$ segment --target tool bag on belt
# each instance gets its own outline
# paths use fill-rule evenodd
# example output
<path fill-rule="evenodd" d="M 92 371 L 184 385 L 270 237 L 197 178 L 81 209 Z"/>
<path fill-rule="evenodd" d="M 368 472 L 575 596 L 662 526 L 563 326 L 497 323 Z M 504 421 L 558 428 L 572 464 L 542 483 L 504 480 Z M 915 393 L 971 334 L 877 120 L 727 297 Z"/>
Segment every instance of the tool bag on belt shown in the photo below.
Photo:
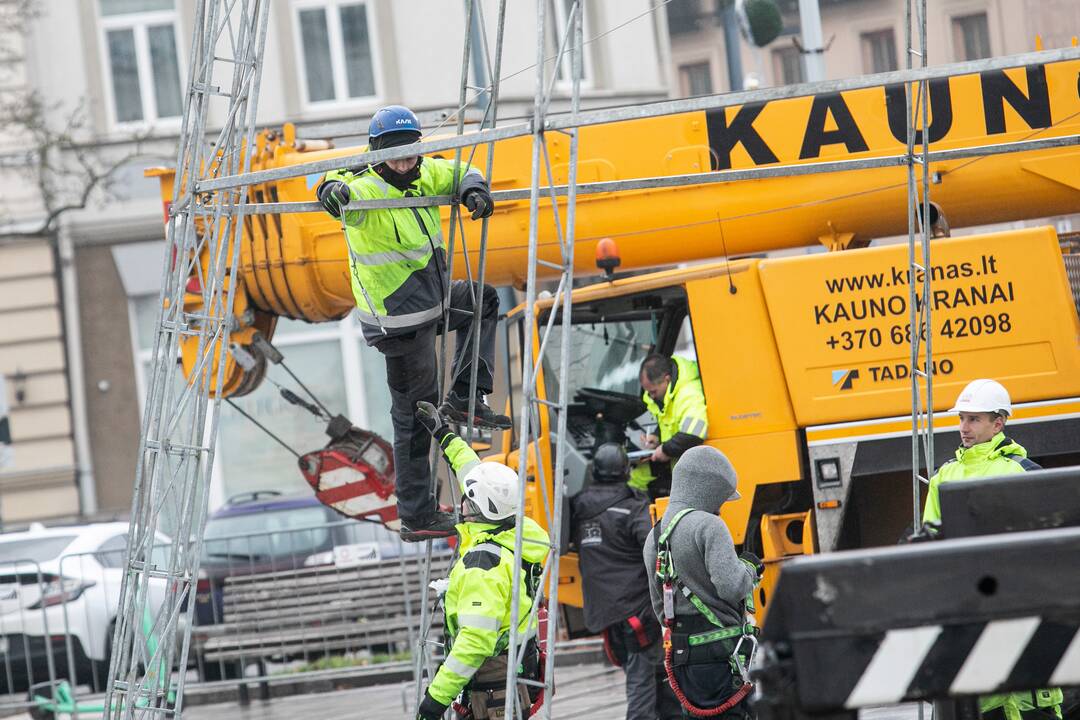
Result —
<path fill-rule="evenodd" d="M 468 709 L 461 707 L 455 707 L 461 717 L 473 720 L 505 720 L 506 683 L 508 664 L 508 654 L 504 652 L 486 660 L 480 667 L 462 695 L 467 701 Z M 535 640 L 529 639 L 522 664 L 518 669 L 518 678 L 535 680 L 540 677 L 542 664 Z M 540 689 L 519 684 L 516 689 L 519 694 L 518 704 L 525 712 L 525 717 L 530 717 Z"/>
<path fill-rule="evenodd" d="M 745 699 L 752 689 L 748 670 L 756 645 L 757 628 L 749 623 L 726 627 L 706 604 L 680 581 L 669 550 L 670 537 L 680 520 L 693 509 L 683 509 L 656 538 L 656 573 L 663 589 L 665 668 L 670 686 L 683 707 L 692 717 L 715 717 L 731 711 Z M 693 614 L 676 617 L 676 593 L 682 594 L 696 610 Z M 742 617 L 753 610 L 753 596 L 749 596 L 742 602 Z"/>

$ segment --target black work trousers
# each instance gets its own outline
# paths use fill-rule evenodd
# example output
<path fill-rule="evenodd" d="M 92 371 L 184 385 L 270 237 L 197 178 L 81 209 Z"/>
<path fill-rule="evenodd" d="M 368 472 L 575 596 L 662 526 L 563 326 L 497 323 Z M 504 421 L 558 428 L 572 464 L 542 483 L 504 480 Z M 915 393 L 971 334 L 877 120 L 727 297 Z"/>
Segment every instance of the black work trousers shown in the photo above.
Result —
<path fill-rule="evenodd" d="M 399 517 L 407 521 L 420 521 L 429 517 L 437 510 L 430 465 L 431 438 L 424 426 L 415 419 L 416 403 L 423 400 L 439 405 L 437 377 L 438 360 L 436 351 L 437 337 L 442 331 L 442 321 L 412 331 L 378 340 L 373 345 L 385 356 L 387 381 L 391 397 L 391 415 L 394 433 L 395 482 Z M 465 281 L 455 281 L 451 284 L 449 329 L 456 332 L 454 360 L 451 372 L 452 386 L 462 394 L 468 390 L 472 347 L 471 336 L 472 284 Z M 499 311 L 498 296 L 493 287 L 485 285 L 483 291 L 477 388 L 478 392 L 486 394 L 492 392 L 496 332 Z"/>

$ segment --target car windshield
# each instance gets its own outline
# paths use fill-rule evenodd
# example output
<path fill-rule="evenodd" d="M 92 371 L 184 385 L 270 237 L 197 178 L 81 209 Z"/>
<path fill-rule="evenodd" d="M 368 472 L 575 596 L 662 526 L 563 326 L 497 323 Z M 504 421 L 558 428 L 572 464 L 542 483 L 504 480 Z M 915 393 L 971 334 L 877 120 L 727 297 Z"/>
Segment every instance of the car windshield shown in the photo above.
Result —
<path fill-rule="evenodd" d="M 273 509 L 212 518 L 207 521 L 203 547 L 204 555 L 211 558 L 246 560 L 265 560 L 293 555 L 300 556 L 327 549 L 331 545 L 328 513 L 321 505 L 311 507 Z"/>
<path fill-rule="evenodd" d="M 0 563 L 9 563 L 19 561 L 27 561 L 39 563 L 56 559 L 75 539 L 76 535 L 62 535 L 25 538 L 5 541 L 0 537 Z"/>

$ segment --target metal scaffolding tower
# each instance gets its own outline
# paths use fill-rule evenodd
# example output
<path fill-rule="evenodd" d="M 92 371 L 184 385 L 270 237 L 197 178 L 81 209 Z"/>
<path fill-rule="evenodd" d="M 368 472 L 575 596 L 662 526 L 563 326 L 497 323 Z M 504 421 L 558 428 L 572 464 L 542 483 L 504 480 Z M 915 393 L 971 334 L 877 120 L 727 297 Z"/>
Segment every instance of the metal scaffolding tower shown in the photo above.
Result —
<path fill-rule="evenodd" d="M 541 583 L 550 613 L 546 630 L 548 653 L 542 682 L 517 677 L 518 662 L 508 662 L 505 709 L 507 718 L 525 717 L 517 688 L 535 686 L 545 691 L 543 717 L 550 717 L 554 675 L 554 642 L 558 634 L 558 564 L 562 525 L 566 442 L 556 442 L 550 495 L 546 468 L 538 449 L 542 413 L 552 413 L 556 440 L 565 439 L 576 201 L 578 195 L 886 167 L 907 167 L 908 179 L 914 511 L 918 524 L 920 428 L 925 428 L 926 463 L 933 465 L 929 222 L 930 162 L 1080 144 L 1080 135 L 931 152 L 918 127 L 927 128 L 930 80 L 948 76 L 1080 57 L 1075 48 L 929 68 L 926 57 L 926 0 L 908 0 L 907 32 L 908 70 L 877 75 L 590 111 L 580 110 L 583 40 L 581 0 L 570 2 L 555 56 L 548 56 L 549 2 L 536 0 L 536 83 L 532 118 L 526 122 L 496 127 L 506 2 L 500 1 L 494 53 L 488 52 L 479 3 L 467 0 L 457 136 L 425 142 L 424 154 L 452 150 L 460 163 L 463 149 L 488 144 L 487 177 L 492 177 L 494 142 L 511 137 L 532 136 L 532 171 L 529 188 L 493 192 L 496 201 L 529 199 L 528 253 L 521 405 L 516 434 L 521 489 L 526 487 L 529 460 L 534 462 L 551 539 Z M 229 338 L 231 297 L 236 285 L 226 270 L 235 266 L 242 218 L 247 214 L 320 211 L 318 202 L 247 203 L 246 188 L 250 185 L 408 156 L 416 148 L 399 147 L 249 173 L 244 147 L 252 147 L 269 2 L 265 0 L 198 0 L 176 184 L 168 230 L 170 253 L 163 270 L 162 311 L 156 336 L 135 487 L 127 566 L 113 646 L 106 717 L 182 716 L 184 673 L 174 679 L 171 668 L 186 668 L 193 605 L 190 601 L 199 562 L 219 404 L 212 391 L 221 385 Z M 578 127 L 869 87 L 895 83 L 918 84 L 917 99 L 909 90 L 907 153 L 893 156 L 577 184 Z M 475 277 L 455 197 L 446 196 L 351 202 L 349 210 L 451 205 L 449 258 L 458 240 L 463 244 L 467 278 Z M 522 633 L 519 600 L 524 506 L 517 509 L 513 601 L 508 653 L 519 661 L 529 638 Z M 538 371 L 555 332 L 561 333 L 557 401 L 542 399 L 536 386 Z M 557 290 L 544 328 L 535 331 L 538 265 L 558 270 Z M 415 661 L 417 699 L 432 668 L 427 653 L 431 611 L 425 575 L 421 629 Z M 540 209 L 549 202 L 557 231 L 561 262 L 552 264 L 538 257 Z M 167 567 L 154 566 L 150 553 L 164 513 L 176 516 L 175 541 Z M 197 369 L 181 388 L 174 380 L 179 337 L 199 337 Z M 570 136 L 567 184 L 556 185 L 546 138 L 551 132 Z M 550 113 L 559 68 L 568 57 L 572 71 L 569 113 Z M 199 279 L 203 305 L 190 313 L 183 305 L 185 283 L 192 274 Z M 477 99 L 483 103 L 484 117 L 479 130 L 465 135 L 463 113 Z M 480 313 L 473 312 L 471 389 L 476 389 Z M 147 604 L 148 589 L 155 581 L 168 583 L 167 601 L 158 609 Z M 480 233 L 476 282 L 484 284 L 487 221 Z M 525 628 L 533 628 L 543 604 L 538 597 Z M 185 629 L 178 653 L 174 636 L 181 623 Z M 480 308 L 481 291 L 474 286 L 473 309 Z M 206 134 L 211 122 L 223 125 L 213 137 Z M 470 63 L 474 63 L 477 86 L 470 85 Z M 917 234 L 921 242 L 922 260 L 916 263 Z M 917 21 L 919 45 L 912 45 Z M 922 196 L 916 174 L 921 166 Z"/>
<path fill-rule="evenodd" d="M 240 186 L 210 193 L 199 192 L 198 183 L 208 178 L 246 172 L 249 155 L 242 150 L 252 146 L 269 6 L 267 0 L 201 0 L 197 3 L 187 92 L 177 159 L 177 181 L 171 208 L 158 323 L 139 448 L 124 578 L 113 635 L 105 718 L 182 716 L 184 673 L 174 680 L 172 667 L 186 668 L 211 468 L 215 447 L 219 402 L 211 391 L 222 384 L 232 316 L 232 296 L 237 284 L 228 271 L 236 265 L 247 187 Z M 195 370 L 181 388 L 176 379 L 179 342 L 182 336 L 199 338 Z M 175 517 L 174 538 L 166 567 L 156 565 L 152 553 L 164 515 Z M 198 278 L 203 303 L 191 312 L 185 306 L 184 297 L 189 276 Z M 157 608 L 148 601 L 152 584 L 165 584 L 165 602 Z M 177 654 L 176 628 L 183 627 L 183 640 Z M 222 124 L 219 132 L 208 133 L 210 122 Z"/>

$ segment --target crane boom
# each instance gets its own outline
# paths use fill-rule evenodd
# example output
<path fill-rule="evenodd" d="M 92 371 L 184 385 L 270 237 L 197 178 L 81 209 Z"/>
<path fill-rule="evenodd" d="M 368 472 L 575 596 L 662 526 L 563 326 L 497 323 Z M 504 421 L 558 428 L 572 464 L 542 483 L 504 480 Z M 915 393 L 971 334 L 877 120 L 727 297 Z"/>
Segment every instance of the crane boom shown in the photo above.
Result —
<path fill-rule="evenodd" d="M 701 184 L 584 195 L 577 202 L 575 273 L 589 274 L 596 243 L 605 237 L 619 238 L 623 270 L 654 267 L 722 256 L 742 255 L 821 244 L 835 250 L 862 247 L 874 238 L 906 233 L 906 170 L 900 166 L 724 183 Z M 584 183 L 898 155 L 906 152 L 906 88 L 902 85 L 881 86 L 580 128 L 577 179 Z M 246 344 L 245 328 L 269 335 L 278 316 L 317 322 L 341 318 L 354 307 L 340 225 L 322 212 L 248 217 L 241 248 L 239 310 L 252 309 L 247 327 L 234 330 L 234 341 Z M 1080 135 L 1080 61 L 1072 60 L 948 77 L 931 81 L 929 139 L 935 150 L 976 147 L 1032 139 Z M 1080 150 L 1065 147 L 932 163 L 933 195 L 954 228 L 1075 212 L 1080 202 Z M 497 285 L 524 283 L 528 222 L 528 201 L 501 202 L 489 224 L 486 280 Z M 252 159 L 252 170 L 280 167 L 354 153 L 356 148 L 311 150 L 295 139 L 295 130 L 288 125 L 283 132 L 263 131 Z M 525 188 L 529 183 L 531 140 L 523 136 L 496 142 L 492 189 Z M 312 201 L 319 176 L 307 176 L 253 186 L 250 201 Z M 548 138 L 552 176 L 542 171 L 542 183 L 565 184 L 568 174 L 569 138 L 553 132 Z M 557 230 L 550 205 L 540 214 L 539 258 L 558 262 Z M 247 392 L 257 384 L 250 369 L 227 368 L 226 395 Z M 464 223 L 465 243 L 475 253 L 480 227 Z M 484 168 L 488 148 L 480 145 L 464 159 Z M 455 276 L 464 277 L 467 263 L 460 256 L 454 261 Z M 163 173 L 163 196 L 171 199 L 171 179 Z M 443 210 L 444 236 L 450 237 L 448 208 Z"/>

